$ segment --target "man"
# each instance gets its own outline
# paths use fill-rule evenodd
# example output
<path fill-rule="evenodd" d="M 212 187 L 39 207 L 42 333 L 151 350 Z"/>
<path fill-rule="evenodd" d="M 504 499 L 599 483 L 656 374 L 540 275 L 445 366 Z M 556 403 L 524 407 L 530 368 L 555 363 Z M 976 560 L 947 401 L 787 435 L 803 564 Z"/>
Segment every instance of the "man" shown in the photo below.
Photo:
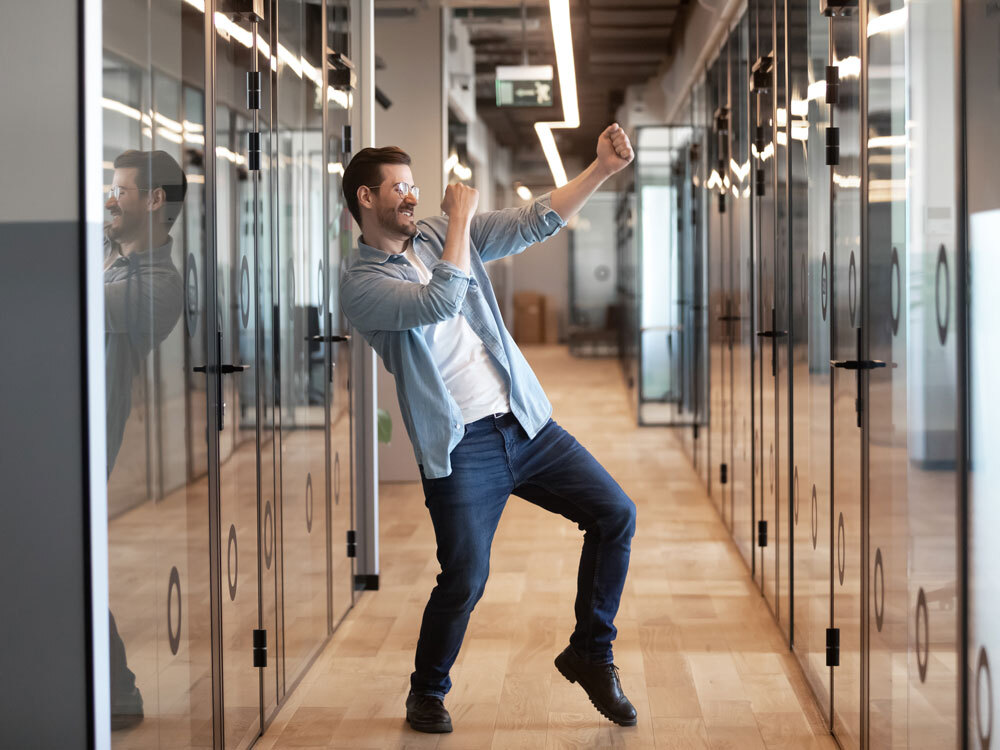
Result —
<path fill-rule="evenodd" d="M 345 271 L 341 286 L 343 312 L 376 351 L 394 376 L 403 419 L 419 464 L 425 498 L 435 531 L 441 572 L 424 611 L 405 714 L 412 729 L 424 732 L 451 732 L 453 724 L 442 700 L 451 687 L 449 672 L 459 651 L 472 610 L 485 590 L 492 539 L 510 493 L 576 522 L 584 532 L 575 607 L 576 625 L 566 649 L 555 658 L 556 667 L 570 682 L 579 682 L 600 712 L 619 725 L 636 725 L 636 711 L 622 692 L 610 645 L 617 634 L 613 623 L 626 576 L 636 508 L 618 484 L 578 442 L 550 418 L 551 407 L 537 379 L 503 323 L 484 263 L 517 253 L 559 231 L 606 179 L 626 166 L 635 158 L 626 133 L 616 124 L 607 128 L 598 139 L 596 160 L 574 180 L 522 208 L 476 214 L 478 191 L 460 184 L 448 185 L 441 207 L 445 215 L 414 222 L 418 196 L 406 153 L 395 147 L 361 150 L 342 176 L 346 203 L 363 231 L 358 252 Z"/>
<path fill-rule="evenodd" d="M 183 305 L 183 289 L 181 277 L 171 258 L 172 240 L 169 233 L 182 208 L 186 190 L 186 178 L 179 164 L 167 152 L 128 150 L 114 160 L 114 174 L 105 205 L 111 220 L 105 226 L 105 261 L 104 266 L 107 434 L 107 472 L 110 476 L 122 444 L 126 424 L 131 411 L 133 379 L 151 350 L 162 342 L 178 322 Z M 124 644 L 118 632 L 114 616 L 110 614 L 111 709 L 113 729 L 124 729 L 141 721 L 144 715 L 142 695 L 128 666 Z"/>

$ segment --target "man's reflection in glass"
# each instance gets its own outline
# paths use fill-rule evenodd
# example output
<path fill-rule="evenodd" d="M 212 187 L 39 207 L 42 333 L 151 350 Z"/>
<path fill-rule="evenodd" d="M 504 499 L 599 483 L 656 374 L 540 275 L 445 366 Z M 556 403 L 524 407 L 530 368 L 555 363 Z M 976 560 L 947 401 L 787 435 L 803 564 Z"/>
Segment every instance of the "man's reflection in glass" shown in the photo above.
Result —
<path fill-rule="evenodd" d="M 169 233 L 182 209 L 186 190 L 186 178 L 179 164 L 167 152 L 128 150 L 114 159 L 114 176 L 104 205 L 111 218 L 105 226 L 105 260 L 104 264 L 107 430 L 107 472 L 110 476 L 122 444 L 124 431 L 132 406 L 132 383 L 149 353 L 164 340 L 178 322 L 183 306 L 183 278 L 171 259 L 172 239 Z M 143 719 L 143 700 L 133 672 L 128 668 L 124 644 L 118 633 L 115 618 L 110 615 L 110 644 L 112 729 L 122 729 L 137 723 Z"/>

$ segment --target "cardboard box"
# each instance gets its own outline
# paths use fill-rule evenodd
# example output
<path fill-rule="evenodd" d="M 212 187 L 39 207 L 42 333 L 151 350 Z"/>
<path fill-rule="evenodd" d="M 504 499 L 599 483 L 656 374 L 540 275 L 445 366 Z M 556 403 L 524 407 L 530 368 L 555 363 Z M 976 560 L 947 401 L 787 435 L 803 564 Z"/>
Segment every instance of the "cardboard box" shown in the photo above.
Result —
<path fill-rule="evenodd" d="M 545 342 L 545 296 L 536 292 L 522 291 L 514 293 L 513 297 L 514 315 L 514 339 L 519 344 L 539 344 Z"/>

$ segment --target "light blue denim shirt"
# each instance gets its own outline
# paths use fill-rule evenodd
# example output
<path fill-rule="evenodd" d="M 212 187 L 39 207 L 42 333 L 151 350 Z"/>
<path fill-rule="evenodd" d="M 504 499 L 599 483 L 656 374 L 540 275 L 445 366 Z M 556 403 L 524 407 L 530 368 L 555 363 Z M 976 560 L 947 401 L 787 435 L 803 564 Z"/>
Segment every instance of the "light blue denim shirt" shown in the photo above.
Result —
<path fill-rule="evenodd" d="M 551 207 L 548 193 L 527 206 L 477 214 L 471 222 L 471 276 L 442 258 L 448 223 L 447 217 L 433 217 L 416 222 L 418 231 L 412 240 L 414 252 L 432 273 L 431 282 L 422 285 L 415 270 L 402 254 L 390 254 L 361 242 L 346 267 L 341 282 L 341 302 L 344 313 L 353 326 L 376 351 L 395 378 L 401 413 L 417 459 L 427 478 L 441 478 L 451 474 L 450 453 L 465 435 L 461 409 L 447 389 L 424 336 L 424 328 L 462 313 L 482 342 L 508 385 L 511 411 L 531 439 L 547 422 L 553 410 L 538 380 L 504 325 L 484 263 L 522 252 L 526 247 L 554 235 L 566 223 Z"/>

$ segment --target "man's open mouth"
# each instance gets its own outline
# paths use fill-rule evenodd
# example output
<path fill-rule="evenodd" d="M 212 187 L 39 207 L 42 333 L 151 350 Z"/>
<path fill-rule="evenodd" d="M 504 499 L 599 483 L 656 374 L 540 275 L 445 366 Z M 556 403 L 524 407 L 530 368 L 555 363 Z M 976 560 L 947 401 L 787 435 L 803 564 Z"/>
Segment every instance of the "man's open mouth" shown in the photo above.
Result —
<path fill-rule="evenodd" d="M 404 215 L 412 218 L 413 216 L 413 211 L 409 209 L 401 209 L 400 212 Z"/>

